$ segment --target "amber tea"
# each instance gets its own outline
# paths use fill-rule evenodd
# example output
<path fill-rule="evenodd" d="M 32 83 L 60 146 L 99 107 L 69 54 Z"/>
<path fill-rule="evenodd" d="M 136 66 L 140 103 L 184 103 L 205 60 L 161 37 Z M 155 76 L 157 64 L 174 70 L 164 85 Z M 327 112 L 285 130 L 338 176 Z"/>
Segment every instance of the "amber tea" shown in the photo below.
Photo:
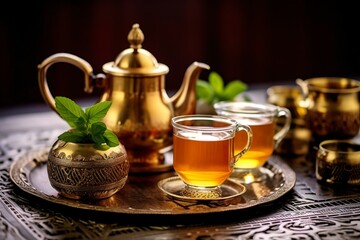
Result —
<path fill-rule="evenodd" d="M 237 123 L 236 121 L 226 117 L 211 115 L 185 115 L 172 118 L 173 132 L 173 166 L 180 180 L 185 183 L 185 187 L 181 194 L 192 197 L 197 196 L 201 193 L 201 198 L 217 197 L 221 196 L 220 186 L 223 185 L 233 172 L 235 163 L 250 147 L 252 140 L 252 134 L 249 126 Z M 243 148 L 235 155 L 234 148 L 235 133 L 240 131 L 246 132 Z"/>
<path fill-rule="evenodd" d="M 251 146 L 247 153 L 245 153 L 240 160 L 235 163 L 235 168 L 243 168 L 247 169 L 252 168 L 257 168 L 263 166 L 267 160 L 272 154 L 274 150 L 274 141 L 275 127 L 275 123 L 270 121 L 259 120 L 255 120 L 245 121 L 241 121 L 251 127 L 253 135 L 253 141 Z M 245 145 L 243 132 L 237 132 L 235 136 L 235 153 L 242 149 Z"/>
<path fill-rule="evenodd" d="M 250 102 L 220 102 L 213 105 L 217 113 L 217 114 L 231 118 L 235 120 L 239 123 L 245 124 L 251 127 L 253 135 L 253 141 L 250 148 L 235 165 L 235 174 L 231 176 L 241 182 L 248 183 L 261 181 L 266 177 L 263 171 L 263 166 L 272 154 L 278 145 L 283 139 L 289 130 L 291 123 L 291 112 L 286 108 L 277 106 L 270 104 L 261 104 Z M 244 145 L 241 132 L 237 132 L 235 138 L 235 153 Z M 278 128 L 276 124 L 281 119 L 285 120 L 282 125 Z"/>
<path fill-rule="evenodd" d="M 223 183 L 231 174 L 233 167 L 233 152 L 234 150 L 233 137 L 228 134 L 224 136 L 195 134 L 184 132 L 180 132 L 176 135 L 174 135 L 174 146 L 173 154 L 174 168 L 184 182 L 196 186 L 217 186 Z"/>

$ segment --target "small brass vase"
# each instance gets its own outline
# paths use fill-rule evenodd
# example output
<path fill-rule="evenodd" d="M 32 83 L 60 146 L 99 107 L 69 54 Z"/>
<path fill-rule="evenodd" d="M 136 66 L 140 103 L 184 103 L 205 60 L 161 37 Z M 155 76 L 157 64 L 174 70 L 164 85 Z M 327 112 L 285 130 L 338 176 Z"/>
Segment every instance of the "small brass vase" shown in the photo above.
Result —
<path fill-rule="evenodd" d="M 95 148 L 94 144 L 89 144 L 65 142 L 61 140 L 57 140 L 53 145 L 49 151 L 47 169 L 50 182 L 52 186 L 63 196 L 74 199 L 101 199 L 110 197 L 124 187 L 128 177 L 130 165 L 127 159 L 127 154 L 123 145 L 119 145 L 105 150 L 99 150 Z"/>

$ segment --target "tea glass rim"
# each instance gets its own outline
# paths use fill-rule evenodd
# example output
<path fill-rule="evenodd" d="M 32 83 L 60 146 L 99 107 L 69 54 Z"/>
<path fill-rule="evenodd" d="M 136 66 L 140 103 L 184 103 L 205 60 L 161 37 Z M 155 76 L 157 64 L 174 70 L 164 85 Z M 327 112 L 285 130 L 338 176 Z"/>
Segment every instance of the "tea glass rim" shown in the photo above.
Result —
<path fill-rule="evenodd" d="M 218 102 L 213 105 L 214 109 L 219 113 L 220 111 L 222 115 L 231 116 L 237 116 L 253 118 L 256 117 L 256 118 L 267 117 L 273 117 L 275 116 L 278 109 L 282 109 L 283 108 L 272 104 L 266 103 L 243 102 L 229 101 L 220 101 L 222 102 Z"/>
<path fill-rule="evenodd" d="M 224 116 L 216 115 L 208 115 L 194 114 L 192 115 L 182 115 L 173 117 L 171 120 L 173 127 L 181 129 L 184 129 L 192 131 L 197 130 L 195 131 L 210 132 L 215 132 L 232 131 L 236 130 L 237 126 L 238 126 L 238 122 L 230 118 Z M 177 122 L 183 121 L 187 121 L 188 120 L 204 120 L 221 122 L 229 124 L 228 126 L 201 126 L 200 125 L 201 129 L 197 128 L 196 130 L 194 127 L 198 127 L 200 126 L 188 125 L 184 125 Z"/>

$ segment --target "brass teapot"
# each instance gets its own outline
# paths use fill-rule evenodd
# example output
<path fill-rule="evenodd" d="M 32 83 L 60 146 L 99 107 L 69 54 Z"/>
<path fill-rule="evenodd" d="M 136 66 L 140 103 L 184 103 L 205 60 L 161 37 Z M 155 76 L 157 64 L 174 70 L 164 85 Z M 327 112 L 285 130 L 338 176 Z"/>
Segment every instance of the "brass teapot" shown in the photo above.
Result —
<path fill-rule="evenodd" d="M 95 75 L 91 66 L 88 62 L 74 55 L 67 53 L 57 53 L 45 59 L 38 67 L 38 80 L 41 93 L 46 103 L 55 111 L 55 101 L 49 89 L 46 76 L 48 68 L 54 63 L 63 62 L 71 64 L 81 69 L 85 75 L 85 92 L 91 93 L 94 87 L 104 87 L 104 92 L 98 101 L 112 101 L 112 105 L 103 121 L 118 137 L 121 143 L 125 146 L 130 164 L 130 172 L 145 172 L 162 171 L 165 159 L 164 153 L 172 147 L 172 134 L 171 117 L 179 115 L 194 114 L 196 106 L 196 82 L 202 69 L 210 69 L 207 64 L 196 62 L 192 63 L 187 69 L 180 89 L 170 98 L 167 94 L 165 88 L 165 76 L 169 70 L 167 66 L 157 62 L 153 55 L 142 47 L 144 36 L 138 24 L 134 24 L 127 37 L 131 47 L 121 52 L 113 62 L 109 62 L 103 65 L 103 73 Z"/>

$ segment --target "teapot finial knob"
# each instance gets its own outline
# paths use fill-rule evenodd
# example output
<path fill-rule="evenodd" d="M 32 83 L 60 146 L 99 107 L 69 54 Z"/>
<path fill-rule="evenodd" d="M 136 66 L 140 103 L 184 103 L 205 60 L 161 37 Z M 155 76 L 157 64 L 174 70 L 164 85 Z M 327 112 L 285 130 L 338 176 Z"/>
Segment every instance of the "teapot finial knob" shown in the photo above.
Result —
<path fill-rule="evenodd" d="M 138 49 L 142 47 L 142 45 L 141 45 L 144 40 L 144 35 L 139 26 L 139 24 L 135 23 L 137 24 L 133 24 L 132 28 L 128 35 L 128 40 L 130 44 L 130 47 L 134 49 Z"/>

